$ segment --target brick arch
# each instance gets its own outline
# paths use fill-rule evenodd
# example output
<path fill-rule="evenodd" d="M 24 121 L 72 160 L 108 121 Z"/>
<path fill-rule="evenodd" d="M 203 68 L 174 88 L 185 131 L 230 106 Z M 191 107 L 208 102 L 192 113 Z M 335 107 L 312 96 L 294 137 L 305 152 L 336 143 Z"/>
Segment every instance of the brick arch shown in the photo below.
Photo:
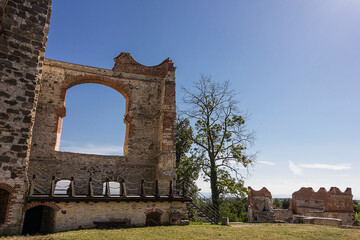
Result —
<path fill-rule="evenodd" d="M 31 202 L 33 203 L 26 204 L 23 209 L 24 213 L 25 212 L 32 208 L 39 206 L 45 206 L 53 208 L 56 212 L 57 211 L 61 210 L 61 206 L 60 208 L 57 204 L 53 203 L 46 203 L 48 202 L 43 203 Z"/>
<path fill-rule="evenodd" d="M 115 90 L 122 94 L 126 100 L 126 101 L 130 100 L 129 98 L 131 95 L 131 91 L 128 85 L 118 80 L 116 80 L 106 77 L 93 75 L 89 75 L 71 76 L 67 75 L 69 76 L 66 76 L 61 88 L 61 96 L 65 98 L 66 92 L 67 90 L 72 87 L 81 84 L 90 83 L 94 83 L 104 85 L 114 89 Z"/>
<path fill-rule="evenodd" d="M 11 194 L 15 191 L 13 187 L 9 185 L 4 183 L 0 183 L 0 189 L 3 189 L 7 191 Z"/>
<path fill-rule="evenodd" d="M 57 114 L 58 122 L 56 130 L 57 134 L 61 134 L 62 122 L 62 118 L 66 117 L 66 107 L 65 109 L 66 94 L 67 90 L 74 86 L 89 83 L 93 83 L 102 85 L 107 86 L 115 90 L 121 94 L 125 99 L 126 104 L 125 111 L 124 122 L 126 126 L 123 153 L 125 157 L 127 154 L 127 149 L 130 130 L 131 126 L 130 126 L 132 118 L 129 115 L 128 110 L 132 103 L 131 99 L 131 95 L 132 91 L 129 85 L 117 79 L 113 79 L 108 77 L 93 75 L 66 75 L 64 81 L 61 86 L 61 93 L 60 97 L 64 104 L 64 105 L 57 109 Z M 56 144 L 55 149 L 58 150 L 60 145 L 60 139 L 58 139 Z"/>
<path fill-rule="evenodd" d="M 11 204 L 13 196 L 13 194 L 15 191 L 13 187 L 9 185 L 4 183 L 0 183 L 0 190 L 2 189 L 8 192 L 7 203 L 6 207 L 5 208 L 5 214 L 3 223 L 6 223 L 9 215 Z M 1 226 L 1 221 L 0 224 Z"/>
<path fill-rule="evenodd" d="M 149 209 L 145 211 L 144 210 L 145 215 L 147 215 L 151 213 L 155 212 L 159 214 L 163 214 L 163 211 L 157 208 L 151 208 L 153 209 Z"/>

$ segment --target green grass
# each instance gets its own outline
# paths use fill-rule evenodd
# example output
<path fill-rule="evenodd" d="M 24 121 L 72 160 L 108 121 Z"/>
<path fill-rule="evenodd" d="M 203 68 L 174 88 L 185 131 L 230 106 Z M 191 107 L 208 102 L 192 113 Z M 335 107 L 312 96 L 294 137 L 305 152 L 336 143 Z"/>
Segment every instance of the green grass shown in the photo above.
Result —
<path fill-rule="evenodd" d="M 52 239 L 57 240 L 64 239 L 68 240 L 75 239 L 73 240 L 94 239 L 98 240 L 105 239 L 138 239 L 142 240 L 175 239 L 212 239 L 216 240 L 227 239 L 302 239 L 322 239 L 326 240 L 337 239 L 360 239 L 360 229 L 343 229 L 335 227 L 300 224 L 240 224 L 236 226 L 199 225 L 181 226 L 169 226 L 138 228 L 134 228 L 111 230 L 82 230 L 58 233 L 41 236 L 18 236 L 2 238 L 0 239 L 12 239 L 16 240 L 23 239 L 39 239 L 48 240 Z"/>

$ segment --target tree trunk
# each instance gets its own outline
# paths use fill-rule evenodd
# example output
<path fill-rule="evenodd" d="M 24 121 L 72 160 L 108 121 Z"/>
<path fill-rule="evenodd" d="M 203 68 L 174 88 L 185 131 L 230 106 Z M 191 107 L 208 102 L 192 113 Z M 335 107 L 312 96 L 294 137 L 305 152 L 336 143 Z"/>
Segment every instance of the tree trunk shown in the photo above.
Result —
<path fill-rule="evenodd" d="M 211 166 L 210 170 L 210 179 L 212 198 L 212 202 L 217 212 L 216 211 L 215 216 L 220 216 L 220 214 L 218 211 L 220 203 L 219 197 L 219 193 L 217 183 L 217 170 L 214 157 L 210 157 L 210 162 Z M 217 222 L 221 220 L 220 219 L 216 219 Z"/>

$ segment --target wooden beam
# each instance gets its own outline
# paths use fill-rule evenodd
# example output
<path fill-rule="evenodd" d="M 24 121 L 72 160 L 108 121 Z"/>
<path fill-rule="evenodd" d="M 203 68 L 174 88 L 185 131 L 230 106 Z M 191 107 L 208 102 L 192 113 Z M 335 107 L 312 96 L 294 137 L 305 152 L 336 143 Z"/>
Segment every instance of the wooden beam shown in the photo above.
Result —
<path fill-rule="evenodd" d="M 55 187 L 55 176 L 53 176 L 51 182 L 50 196 L 53 197 L 54 197 Z"/>
<path fill-rule="evenodd" d="M 89 178 L 89 188 L 88 195 L 89 197 L 93 197 L 94 195 L 92 183 L 92 178 Z"/>

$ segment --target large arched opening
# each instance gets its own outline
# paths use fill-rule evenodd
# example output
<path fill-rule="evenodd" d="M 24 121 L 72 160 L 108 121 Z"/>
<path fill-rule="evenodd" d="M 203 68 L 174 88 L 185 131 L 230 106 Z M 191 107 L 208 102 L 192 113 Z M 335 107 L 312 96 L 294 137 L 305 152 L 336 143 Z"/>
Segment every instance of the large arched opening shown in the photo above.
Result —
<path fill-rule="evenodd" d="M 64 104 L 66 107 L 66 119 L 64 113 L 59 118 L 57 136 L 57 142 L 55 150 L 70 152 L 95 154 L 104 155 L 127 155 L 127 140 L 128 124 L 125 120 L 125 116 L 127 112 L 127 95 L 118 89 L 100 82 L 95 82 L 89 81 L 90 83 L 76 82 L 68 85 L 64 98 Z"/>
<path fill-rule="evenodd" d="M 22 234 L 27 235 L 27 234 L 31 235 L 38 234 L 46 234 L 55 232 L 55 221 L 56 211 L 51 207 L 43 205 L 41 205 L 33 207 L 26 211 L 24 221 L 23 229 Z"/>

